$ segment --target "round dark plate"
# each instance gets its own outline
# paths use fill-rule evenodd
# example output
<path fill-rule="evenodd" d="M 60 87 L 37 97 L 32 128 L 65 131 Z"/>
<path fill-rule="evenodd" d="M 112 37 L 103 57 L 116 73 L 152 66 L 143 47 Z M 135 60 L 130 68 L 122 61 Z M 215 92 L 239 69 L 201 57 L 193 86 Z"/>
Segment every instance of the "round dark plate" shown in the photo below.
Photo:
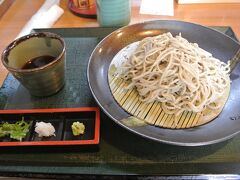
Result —
<path fill-rule="evenodd" d="M 123 48 L 129 44 L 142 39 L 148 36 L 154 36 L 166 32 L 171 32 L 174 36 L 180 33 L 190 42 L 194 42 L 198 43 L 200 47 L 208 51 L 218 58 L 225 62 L 226 62 L 234 56 L 240 47 L 238 42 L 219 32 L 203 26 L 187 22 L 163 20 L 158 20 L 127 26 L 115 31 L 102 40 L 95 48 L 90 58 L 87 72 L 89 85 L 93 95 L 98 104 L 109 117 L 118 124 L 132 132 L 147 138 L 160 142 L 177 145 L 186 146 L 195 146 L 211 144 L 223 141 L 228 139 L 240 132 L 240 65 L 231 73 L 231 90 L 229 98 L 221 114 L 214 120 L 204 125 L 194 128 L 176 130 L 161 128 L 149 125 L 139 126 L 130 126 L 122 122 L 122 119 L 131 116 L 120 107 L 113 97 L 108 82 L 108 72 L 109 66 L 114 56 Z"/>

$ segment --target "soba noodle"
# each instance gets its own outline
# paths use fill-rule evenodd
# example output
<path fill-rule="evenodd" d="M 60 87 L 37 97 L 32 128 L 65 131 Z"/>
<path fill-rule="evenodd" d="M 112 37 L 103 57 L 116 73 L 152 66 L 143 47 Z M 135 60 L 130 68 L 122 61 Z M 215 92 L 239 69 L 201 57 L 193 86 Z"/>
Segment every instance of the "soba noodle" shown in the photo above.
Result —
<path fill-rule="evenodd" d="M 149 102 L 158 101 L 162 103 L 162 107 L 165 113 L 178 115 L 184 111 L 201 112 L 207 108 L 214 109 L 220 108 L 221 104 L 218 102 L 230 82 L 229 77 L 229 65 L 226 64 L 215 58 L 208 52 L 198 47 L 198 44 L 189 42 L 180 35 L 173 37 L 171 33 L 167 33 L 153 37 L 148 37 L 139 42 L 138 46 L 132 55 L 121 65 L 119 73 L 125 80 L 129 82 L 127 89 L 136 88 L 140 96 L 140 101 Z"/>

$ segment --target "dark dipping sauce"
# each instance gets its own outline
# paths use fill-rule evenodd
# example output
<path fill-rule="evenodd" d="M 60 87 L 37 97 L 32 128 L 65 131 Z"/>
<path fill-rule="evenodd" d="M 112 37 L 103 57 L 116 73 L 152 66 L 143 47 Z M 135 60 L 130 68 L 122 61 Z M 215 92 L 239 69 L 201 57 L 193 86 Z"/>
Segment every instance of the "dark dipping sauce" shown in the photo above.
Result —
<path fill-rule="evenodd" d="M 44 56 L 40 56 L 33 58 L 26 62 L 27 63 L 23 65 L 22 69 L 31 69 L 38 68 L 47 64 L 51 62 L 55 59 L 55 57 L 48 55 L 42 55 Z"/>

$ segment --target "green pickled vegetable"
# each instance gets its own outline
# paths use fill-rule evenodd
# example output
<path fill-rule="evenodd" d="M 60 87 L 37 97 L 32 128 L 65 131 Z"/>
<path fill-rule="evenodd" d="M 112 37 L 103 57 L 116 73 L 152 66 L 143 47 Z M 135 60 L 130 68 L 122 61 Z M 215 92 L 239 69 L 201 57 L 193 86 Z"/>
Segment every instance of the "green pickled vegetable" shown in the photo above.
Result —
<path fill-rule="evenodd" d="M 20 121 L 15 122 L 17 123 L 11 124 L 7 122 L 0 124 L 0 137 L 9 136 L 10 136 L 10 138 L 20 141 L 22 141 L 22 140 L 27 134 L 29 130 L 30 124 L 24 121 L 24 118 Z"/>
<path fill-rule="evenodd" d="M 84 134 L 85 130 L 85 125 L 84 124 L 77 121 L 78 122 L 74 122 L 71 127 L 72 128 L 72 132 L 74 136 L 78 136 L 79 135 Z"/>

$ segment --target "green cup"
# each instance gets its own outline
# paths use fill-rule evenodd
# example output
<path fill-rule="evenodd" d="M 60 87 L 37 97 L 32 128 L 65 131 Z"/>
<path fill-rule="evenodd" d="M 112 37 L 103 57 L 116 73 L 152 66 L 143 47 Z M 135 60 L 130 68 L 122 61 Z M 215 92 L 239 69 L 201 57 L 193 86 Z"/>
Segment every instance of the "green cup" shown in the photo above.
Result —
<path fill-rule="evenodd" d="M 124 26 L 129 24 L 131 16 L 131 1 L 129 0 L 96 0 L 97 8 L 97 19 L 100 26 L 105 27 L 119 27 Z"/>
<path fill-rule="evenodd" d="M 65 53 L 65 44 L 63 39 L 59 35 L 52 33 L 45 32 L 43 33 L 34 33 L 19 38 L 15 40 L 10 44 L 5 49 L 2 54 L 2 62 L 8 71 L 13 74 L 13 75 L 32 95 L 37 96 L 47 96 L 52 95 L 58 92 L 64 85 Z"/>

